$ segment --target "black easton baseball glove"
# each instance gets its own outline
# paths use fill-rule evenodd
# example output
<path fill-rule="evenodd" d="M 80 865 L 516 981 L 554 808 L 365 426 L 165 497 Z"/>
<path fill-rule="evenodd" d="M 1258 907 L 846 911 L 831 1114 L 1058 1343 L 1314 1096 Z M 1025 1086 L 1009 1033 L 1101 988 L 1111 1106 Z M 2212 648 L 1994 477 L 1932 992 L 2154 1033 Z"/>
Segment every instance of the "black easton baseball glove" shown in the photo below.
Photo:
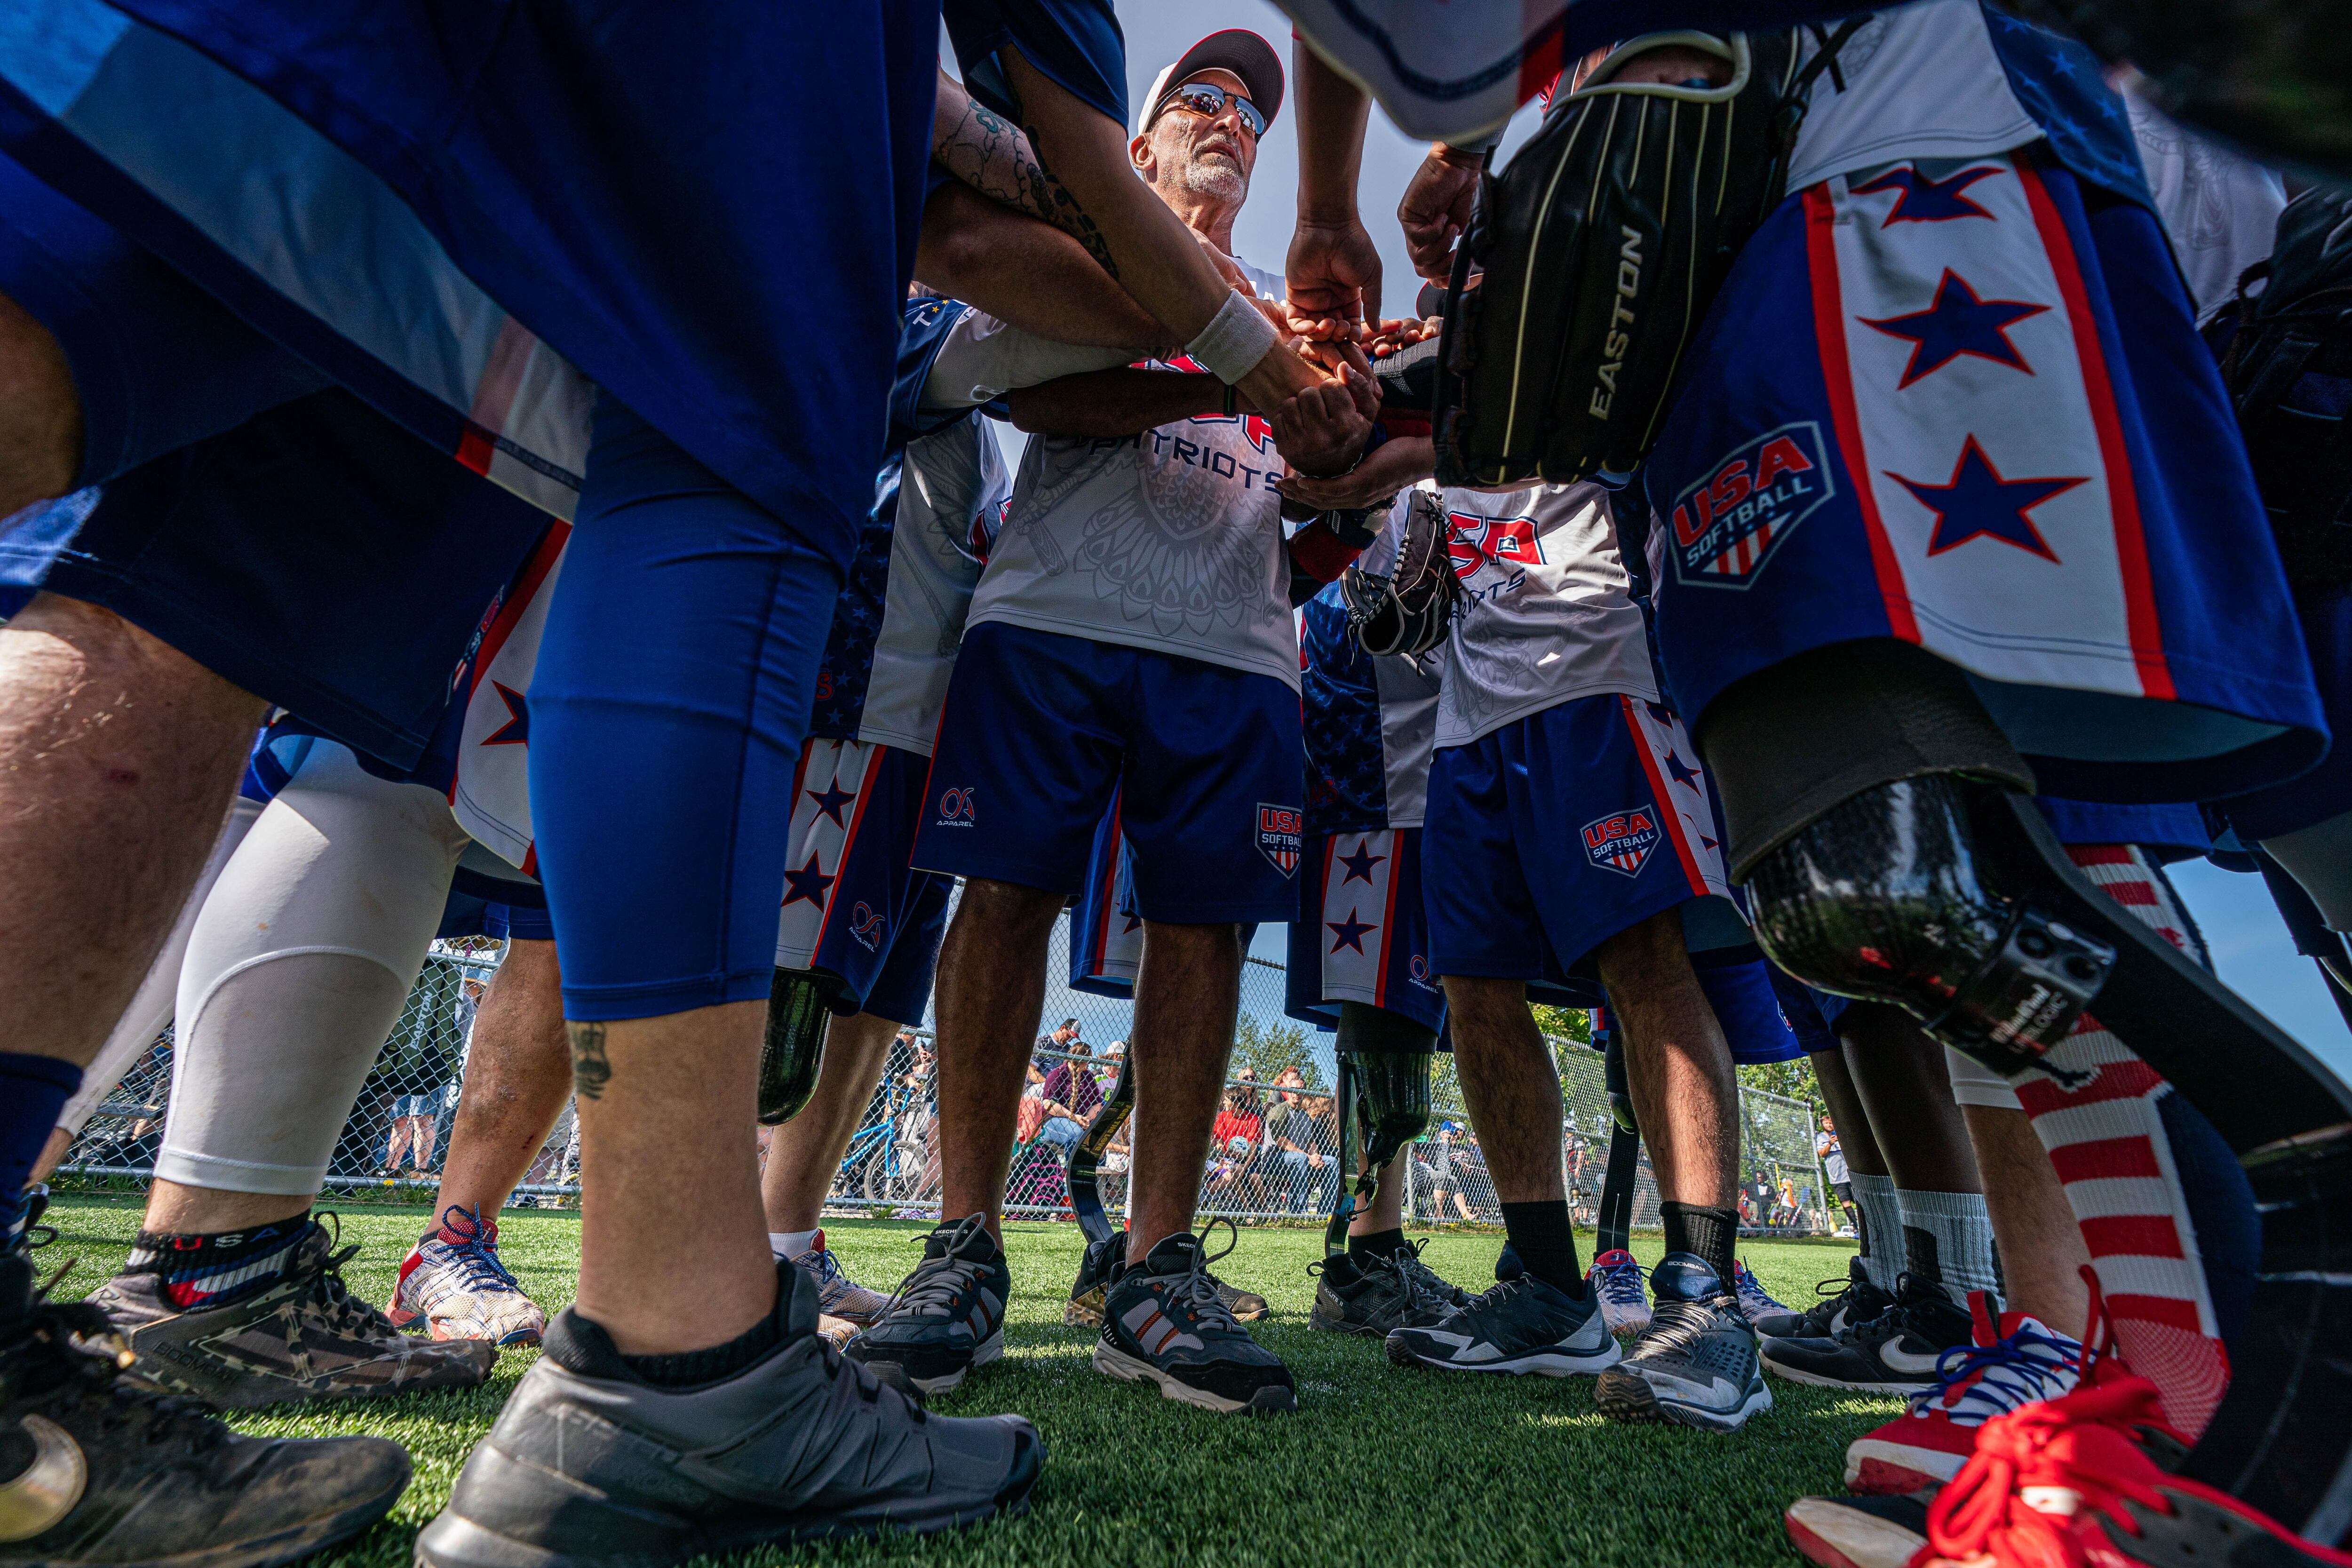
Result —
<path fill-rule="evenodd" d="M 1739 248 L 1781 198 L 1793 137 L 1814 78 L 1863 18 L 1852 19 L 1804 62 L 1793 28 L 1720 37 L 1689 32 L 1647 35 L 1619 47 L 1560 103 L 1500 175 L 1486 180 L 1447 296 L 1433 426 L 1440 483 L 1496 485 L 1527 480 L 1622 482 L 1654 441 L 1678 364 Z M 1621 83 L 1611 74 L 1639 53 L 1670 44 L 1720 57 L 1732 73 L 1722 86 Z M 1465 289 L 1473 262 L 1485 270 L 1482 287 Z"/>

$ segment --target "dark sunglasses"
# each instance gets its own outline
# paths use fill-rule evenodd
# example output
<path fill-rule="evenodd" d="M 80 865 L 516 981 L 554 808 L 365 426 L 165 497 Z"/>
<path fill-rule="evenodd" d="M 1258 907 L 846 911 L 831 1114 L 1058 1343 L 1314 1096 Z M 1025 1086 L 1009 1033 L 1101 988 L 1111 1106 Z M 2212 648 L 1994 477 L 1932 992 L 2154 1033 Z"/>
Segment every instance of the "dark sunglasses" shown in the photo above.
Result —
<path fill-rule="evenodd" d="M 1161 110 L 1172 105 L 1181 106 L 1206 118 L 1213 119 L 1223 113 L 1229 101 L 1237 107 L 1242 123 L 1255 140 L 1262 135 L 1265 126 L 1265 117 L 1250 99 L 1211 83 L 1192 82 L 1176 89 L 1162 101 Z"/>

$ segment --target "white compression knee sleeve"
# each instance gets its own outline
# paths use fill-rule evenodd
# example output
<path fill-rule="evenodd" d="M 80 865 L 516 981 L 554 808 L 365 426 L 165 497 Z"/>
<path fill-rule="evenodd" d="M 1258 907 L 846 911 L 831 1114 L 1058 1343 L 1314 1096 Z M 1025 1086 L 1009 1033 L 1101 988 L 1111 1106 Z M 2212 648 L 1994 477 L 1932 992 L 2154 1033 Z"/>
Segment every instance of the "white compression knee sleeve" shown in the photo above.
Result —
<path fill-rule="evenodd" d="M 1947 1047 L 1944 1051 L 1956 1105 L 2021 1110 L 2021 1101 L 2008 1080 L 1976 1060 Z"/>
<path fill-rule="evenodd" d="M 156 1174 L 186 1186 L 306 1196 L 317 1191 L 359 1089 L 398 1018 L 437 927 L 465 837 L 443 796 L 421 785 L 388 783 L 366 773 L 344 746 L 319 742 L 228 862 L 194 927 L 177 994 L 178 1030 L 171 1109 Z"/>
<path fill-rule="evenodd" d="M 196 918 L 211 889 L 262 810 L 262 804 L 241 795 L 235 801 L 213 848 L 173 926 L 141 986 L 84 1076 L 83 1086 L 63 1108 L 57 1125 L 70 1135 L 78 1135 L 95 1110 L 173 1018 L 180 971 Z"/>

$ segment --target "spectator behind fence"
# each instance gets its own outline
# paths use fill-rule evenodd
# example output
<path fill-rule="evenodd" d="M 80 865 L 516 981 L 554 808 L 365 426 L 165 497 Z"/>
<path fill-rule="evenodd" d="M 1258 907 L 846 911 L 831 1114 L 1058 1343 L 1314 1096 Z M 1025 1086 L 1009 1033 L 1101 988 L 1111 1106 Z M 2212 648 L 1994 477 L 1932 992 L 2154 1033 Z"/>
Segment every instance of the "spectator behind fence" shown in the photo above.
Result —
<path fill-rule="evenodd" d="M 1075 1145 L 1103 1099 L 1087 1061 L 1091 1049 L 1082 1038 L 1073 1038 L 1067 1044 L 1068 1058 L 1055 1063 L 1042 1083 L 1040 1097 L 1045 1116 L 1037 1138 L 1067 1150 Z"/>
<path fill-rule="evenodd" d="M 1329 1208 L 1339 1179 L 1335 1158 L 1337 1133 L 1328 1097 L 1310 1098 L 1304 1094 L 1305 1076 L 1296 1068 L 1286 1069 L 1276 1082 L 1282 1092 L 1266 1125 L 1265 1147 L 1280 1163 L 1283 1207 L 1294 1213 L 1318 1213 Z"/>

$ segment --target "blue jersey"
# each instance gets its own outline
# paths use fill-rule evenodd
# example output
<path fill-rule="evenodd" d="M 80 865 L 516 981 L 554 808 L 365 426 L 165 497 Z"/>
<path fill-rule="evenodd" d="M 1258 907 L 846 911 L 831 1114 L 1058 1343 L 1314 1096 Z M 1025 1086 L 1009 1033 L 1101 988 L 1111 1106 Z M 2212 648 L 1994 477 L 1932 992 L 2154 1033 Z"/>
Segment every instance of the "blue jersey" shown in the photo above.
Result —
<path fill-rule="evenodd" d="M 1301 610 L 1301 710 L 1307 763 L 1307 830 L 1310 837 L 1422 825 L 1439 689 L 1434 663 L 1425 658 L 1421 669 L 1401 658 L 1370 656 L 1349 631 L 1347 608 L 1336 583 L 1313 597 Z"/>

